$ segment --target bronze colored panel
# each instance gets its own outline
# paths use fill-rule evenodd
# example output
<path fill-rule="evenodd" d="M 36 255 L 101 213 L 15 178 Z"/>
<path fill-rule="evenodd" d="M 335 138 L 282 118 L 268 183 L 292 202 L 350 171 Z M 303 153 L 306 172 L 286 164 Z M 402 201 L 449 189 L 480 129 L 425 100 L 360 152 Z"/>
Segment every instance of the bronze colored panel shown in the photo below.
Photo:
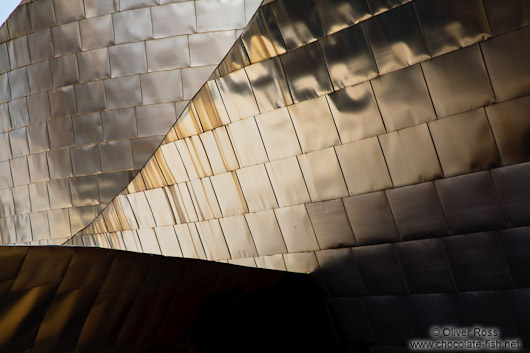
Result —
<path fill-rule="evenodd" d="M 493 92 L 488 77 L 486 67 L 483 62 L 481 52 L 478 44 L 428 61 L 421 64 L 425 75 L 426 80 L 438 118 L 458 113 L 486 105 L 494 102 Z"/>
<path fill-rule="evenodd" d="M 503 165 L 514 164 L 530 160 L 530 152 L 528 144 L 528 137 L 530 133 L 530 121 L 527 114 L 530 110 L 530 96 L 516 99 L 486 107 L 486 111 L 501 158 Z"/>
<path fill-rule="evenodd" d="M 317 9 L 313 0 L 279 0 L 269 5 L 278 23 L 278 25 L 288 51 L 312 42 L 324 35 L 318 14 Z"/>
<path fill-rule="evenodd" d="M 319 250 L 319 246 L 317 242 L 313 228 L 304 205 L 280 208 L 274 210 L 288 250 L 290 252 L 297 252 L 304 251 Z"/>
<path fill-rule="evenodd" d="M 288 107 L 290 113 L 303 151 L 307 152 L 319 150 L 323 148 L 336 145 L 340 143 L 339 137 L 328 105 L 324 96 L 318 98 L 295 104 Z"/>
<path fill-rule="evenodd" d="M 378 136 L 381 144 L 394 186 L 397 187 L 410 184 L 414 184 L 442 177 L 443 176 L 429 131 L 426 124 L 420 125 Z"/>
<path fill-rule="evenodd" d="M 410 240 L 443 235 L 447 235 L 448 231 L 445 219 L 437 193 L 433 183 L 429 182 L 401 188 L 394 189 L 386 191 L 387 197 L 398 229 L 403 240 Z"/>
<path fill-rule="evenodd" d="M 363 25 L 356 25 L 324 38 L 319 42 L 321 46 L 334 89 L 336 90 L 362 82 L 375 77 L 378 75 L 378 71 Z"/>
<path fill-rule="evenodd" d="M 220 223 L 232 258 L 246 258 L 255 256 L 259 256 L 250 233 L 250 230 L 244 216 L 238 216 L 221 218 Z"/>
<path fill-rule="evenodd" d="M 441 55 L 459 48 L 468 46 L 491 37 L 488 21 L 481 0 L 462 1 L 456 0 L 426 0 L 414 2 L 432 55 L 435 56 Z"/>
<path fill-rule="evenodd" d="M 293 156 L 301 153 L 300 145 L 296 134 L 287 108 L 281 108 L 255 117 L 268 155 L 270 160 L 274 160 Z"/>
<path fill-rule="evenodd" d="M 306 207 L 318 241 L 319 245 L 321 249 L 332 249 L 341 247 L 354 246 L 355 242 L 354 236 L 348 220 L 342 200 L 342 199 L 323 202 L 318 202 L 307 204 Z"/>
<path fill-rule="evenodd" d="M 385 74 L 410 65 L 429 59 L 430 55 L 413 4 L 407 4 L 398 8 L 375 17 L 369 20 L 364 23 L 368 37 L 371 43 L 377 65 L 381 74 Z"/>
<path fill-rule="evenodd" d="M 292 104 L 292 100 L 291 95 L 280 60 L 276 57 L 268 60 L 248 66 L 245 69 L 251 83 L 259 109 L 262 113 Z"/>
<path fill-rule="evenodd" d="M 495 35 L 503 33 L 526 26 L 530 24 L 530 4 L 525 0 L 513 0 L 507 1 L 487 0 L 483 0 L 483 2 L 492 32 Z"/>
<path fill-rule="evenodd" d="M 497 149 L 483 108 L 428 123 L 436 149 L 445 177 L 491 168 L 499 165 L 499 159 Z"/>
<path fill-rule="evenodd" d="M 376 191 L 392 187 L 392 183 L 377 137 L 374 137 L 334 147 L 336 151 L 341 167 L 350 195 L 353 195 Z"/>
<path fill-rule="evenodd" d="M 399 234 L 396 228 L 390 207 L 384 192 L 383 191 L 362 195 L 354 196 L 343 199 L 345 208 L 353 230 L 358 245 L 364 245 L 399 241 Z"/>
<path fill-rule="evenodd" d="M 521 96 L 526 95 L 530 93 L 530 69 L 527 64 L 530 59 L 530 50 L 527 45 L 530 40 L 530 28 L 526 27 L 494 38 L 481 44 L 485 60 L 497 100 L 502 101 Z"/>
<path fill-rule="evenodd" d="M 237 121 L 260 113 L 247 76 L 244 69 L 240 69 L 226 76 L 219 78 L 216 80 L 231 121 Z"/>
<path fill-rule="evenodd" d="M 269 210 L 261 212 L 250 213 L 244 214 L 252 235 L 259 256 L 279 254 L 287 251 L 276 217 L 273 210 Z"/>
<path fill-rule="evenodd" d="M 365 82 L 358 85 L 346 88 L 328 95 L 327 99 L 340 136 L 340 140 L 344 143 L 358 140 L 384 133 L 385 129 L 379 111 L 371 86 L 369 82 Z"/>
<path fill-rule="evenodd" d="M 342 29 L 350 26 L 356 23 L 371 17 L 370 9 L 366 1 L 366 0 L 355 1 L 341 0 L 315 0 L 318 9 L 321 16 L 323 26 L 327 34 L 334 33 Z"/>
<path fill-rule="evenodd" d="M 302 204 L 310 201 L 309 194 L 296 157 L 292 157 L 271 162 L 266 164 L 267 171 L 276 195 L 280 207 Z"/>
<path fill-rule="evenodd" d="M 435 114 L 428 90 L 423 75 L 420 65 L 416 65 L 380 77 L 372 81 L 373 88 L 376 96 L 387 131 L 397 130 L 430 121 L 435 119 Z"/>
<path fill-rule="evenodd" d="M 313 43 L 285 54 L 280 57 L 282 62 L 292 95 L 294 102 L 300 102 L 309 99 L 321 96 L 332 91 L 332 86 L 328 72 L 318 43 Z"/>
<path fill-rule="evenodd" d="M 348 193 L 342 172 L 338 162 L 337 156 L 333 148 L 329 148 L 297 156 L 298 160 L 311 197 L 312 202 L 317 201 L 328 200 L 346 196 Z"/>

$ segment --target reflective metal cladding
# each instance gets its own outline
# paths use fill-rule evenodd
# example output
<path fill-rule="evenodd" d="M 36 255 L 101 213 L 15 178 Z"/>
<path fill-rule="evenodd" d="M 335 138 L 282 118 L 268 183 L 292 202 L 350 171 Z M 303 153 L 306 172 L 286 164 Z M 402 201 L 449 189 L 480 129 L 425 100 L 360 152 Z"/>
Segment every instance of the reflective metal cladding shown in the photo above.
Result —
<path fill-rule="evenodd" d="M 253 12 L 248 1 L 189 1 L 159 4 L 154 1 L 121 1 L 116 10 L 105 1 L 85 0 L 84 13 L 57 12 L 56 2 L 39 0 L 22 4 L 31 21 L 10 22 L 2 29 L 0 89 L 1 128 L 0 137 L 0 231 L 4 243 L 37 242 L 47 244 L 66 240 L 70 233 L 83 228 L 65 243 L 225 262 L 244 266 L 310 273 L 328 296 L 326 300 L 342 351 L 403 351 L 409 338 L 427 336 L 431 327 L 438 324 L 497 326 L 507 338 L 519 337 L 529 347 L 528 312 L 530 205 L 530 166 L 528 108 L 530 91 L 528 6 L 524 1 L 454 0 L 287 0 L 265 1 L 245 27 Z M 55 22 L 34 15 L 36 6 L 57 15 Z M 95 31 L 112 30 L 112 45 Z"/>
<path fill-rule="evenodd" d="M 1 206 L 0 232 L 3 244 L 60 244 L 88 224 L 127 185 L 156 149 L 189 101 L 218 65 L 255 12 L 261 1 L 253 0 L 214 1 L 102 0 L 25 0 L 1 28 L 0 54 L 0 186 L 3 204 L 10 205 L 16 200 L 20 207 Z M 20 200 L 22 193 L 28 197 Z M 62 229 L 57 232 L 48 229 Z"/>

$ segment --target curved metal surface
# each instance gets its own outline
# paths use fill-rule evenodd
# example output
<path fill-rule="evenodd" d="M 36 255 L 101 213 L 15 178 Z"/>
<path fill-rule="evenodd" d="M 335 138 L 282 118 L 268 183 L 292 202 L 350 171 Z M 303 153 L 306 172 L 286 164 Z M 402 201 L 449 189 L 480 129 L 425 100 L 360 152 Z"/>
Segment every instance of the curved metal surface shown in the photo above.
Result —
<path fill-rule="evenodd" d="M 130 181 L 156 149 L 188 102 L 214 70 L 246 25 L 259 5 L 258 0 L 203 1 L 111 0 L 24 0 L 0 30 L 0 194 L 0 230 L 3 244 L 60 244 L 92 221 L 100 212 Z"/>

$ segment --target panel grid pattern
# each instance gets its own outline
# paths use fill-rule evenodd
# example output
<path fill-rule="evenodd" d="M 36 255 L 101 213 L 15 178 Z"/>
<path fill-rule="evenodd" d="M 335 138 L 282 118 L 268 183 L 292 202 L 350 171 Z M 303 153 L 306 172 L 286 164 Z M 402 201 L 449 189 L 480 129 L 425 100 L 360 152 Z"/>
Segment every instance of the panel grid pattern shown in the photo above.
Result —
<path fill-rule="evenodd" d="M 527 178 L 530 174 L 530 155 L 526 147 L 530 74 L 526 47 L 530 34 L 527 19 L 504 10 L 508 3 L 484 1 L 389 1 L 347 2 L 348 16 L 332 10 L 347 1 L 278 1 L 264 4 L 220 66 L 189 104 L 146 166 L 98 218 L 66 244 L 109 247 L 174 256 L 193 257 L 255 267 L 313 273 L 330 295 L 329 306 L 338 322 L 345 311 L 363 319 L 342 318 L 338 330 L 344 347 L 375 343 L 382 346 L 404 346 L 407 338 L 421 335 L 429 326 L 417 310 L 427 300 L 436 304 L 429 322 L 448 311 L 454 314 L 450 322 L 465 325 L 469 318 L 503 324 L 504 337 L 521 337 L 527 341 L 525 321 L 508 317 L 509 309 L 482 320 L 479 312 L 490 303 L 514 302 L 514 291 L 527 286 L 528 250 L 520 252 L 530 224 Z M 305 13 L 300 20 L 297 11 L 303 3 Z M 466 306 L 475 297 L 476 307 Z"/>
<path fill-rule="evenodd" d="M 3 206 L 0 215 L 0 230 L 3 244 L 60 244 L 88 224 L 127 184 L 153 153 L 188 102 L 219 63 L 259 6 L 259 0 L 235 0 L 223 7 L 220 0 L 197 1 L 35 0 L 24 1 L 0 29 L 0 186 Z M 42 227 L 64 230 L 42 237 L 49 232 L 32 234 L 31 229 Z M 66 217 L 60 221 L 53 215 L 62 212 Z M 32 205 L 28 207 L 10 207 L 14 205 Z M 14 188 L 26 188 L 15 193 Z"/>

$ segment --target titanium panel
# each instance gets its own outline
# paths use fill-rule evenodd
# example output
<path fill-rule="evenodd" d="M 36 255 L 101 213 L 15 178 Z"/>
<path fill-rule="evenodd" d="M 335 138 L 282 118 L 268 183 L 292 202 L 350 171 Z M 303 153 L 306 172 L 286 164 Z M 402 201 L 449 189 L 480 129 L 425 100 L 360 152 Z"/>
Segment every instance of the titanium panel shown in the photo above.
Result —
<path fill-rule="evenodd" d="M 530 109 L 530 96 L 525 97 L 504 102 L 486 107 L 486 112 L 495 140 L 503 165 L 508 165 L 528 161 L 530 158 L 528 147 L 527 136 L 529 135 L 530 123 L 527 118 L 527 113 Z"/>
<path fill-rule="evenodd" d="M 423 124 L 379 136 L 379 140 L 395 187 L 411 184 L 415 184 L 430 180 L 439 178 L 443 176 L 442 172 L 431 137 L 427 124 Z"/>
<path fill-rule="evenodd" d="M 144 42 L 139 42 L 135 43 L 132 43 L 113 46 L 109 48 L 109 53 L 111 72 L 111 78 L 120 77 L 128 75 L 147 72 L 146 46 Z M 123 60 L 123 58 L 128 58 L 128 60 Z"/>
<path fill-rule="evenodd" d="M 110 78 L 110 66 L 107 48 L 102 48 L 89 51 L 82 52 L 77 54 L 77 58 L 78 62 L 80 82 L 85 82 L 100 79 Z"/>
<path fill-rule="evenodd" d="M 244 69 L 240 69 L 224 77 L 218 78 L 216 81 L 231 121 L 235 121 L 259 114 L 259 110 L 248 78 Z"/>
<path fill-rule="evenodd" d="M 501 206 L 493 182 L 490 172 L 484 171 L 476 173 L 445 179 L 435 181 L 435 185 L 441 202 L 449 229 L 457 234 L 474 231 L 472 232 L 504 228 L 505 222 Z"/>
<path fill-rule="evenodd" d="M 392 244 L 383 244 L 381 245 L 367 246 L 352 248 L 353 253 L 361 275 L 367 294 L 375 296 L 380 295 L 404 295 L 409 293 L 403 275 L 400 264 Z"/>
<path fill-rule="evenodd" d="M 245 70 L 252 86 L 259 109 L 262 113 L 293 104 L 292 99 L 281 63 L 279 58 L 274 58 L 245 67 Z"/>
<path fill-rule="evenodd" d="M 107 100 L 107 105 L 108 109 L 113 109 L 139 105 L 141 104 L 141 93 L 140 80 L 139 76 L 135 75 L 133 76 L 121 77 L 108 80 L 105 80 L 105 89 Z"/>
<path fill-rule="evenodd" d="M 474 45 L 425 62 L 421 64 L 436 112 L 438 117 L 442 117 L 462 112 L 493 103 L 495 100 L 484 62 L 478 45 Z"/>
<path fill-rule="evenodd" d="M 222 218 L 219 220 L 222 229 L 225 236 L 226 242 L 230 251 L 231 258 L 247 258 L 249 257 L 258 256 L 258 254 L 255 246 L 248 226 L 244 216 L 238 216 Z"/>
<path fill-rule="evenodd" d="M 313 43 L 289 52 L 280 57 L 291 92 L 294 102 L 299 102 L 318 97 L 331 92 L 333 90 L 328 71 L 318 43 Z"/>
<path fill-rule="evenodd" d="M 354 24 L 362 21 L 370 17 L 371 17 L 371 12 L 366 0 L 355 1 L 341 0 L 315 0 L 316 5 L 320 13 L 322 24 L 326 33 L 329 34 L 337 32 Z"/>
<path fill-rule="evenodd" d="M 450 293 L 455 291 L 455 287 L 451 271 L 441 239 L 426 239 L 400 243 L 397 243 L 395 247 L 396 252 L 407 286 L 411 293 Z"/>
<path fill-rule="evenodd" d="M 27 6 L 29 18 L 34 32 L 50 28 L 56 24 L 55 12 L 54 9 L 53 0 L 42 0 L 40 1 L 35 1 L 28 4 Z"/>
<path fill-rule="evenodd" d="M 381 74 L 385 74 L 416 63 L 429 59 L 430 55 L 417 16 L 414 5 L 411 3 L 402 6 L 392 11 L 386 12 L 369 20 L 364 23 L 368 37 L 370 41 L 377 65 Z"/>
<path fill-rule="evenodd" d="M 241 37 L 242 41 L 252 63 L 255 63 L 282 54 L 286 52 L 284 43 L 275 20 L 274 16 L 266 16 L 265 13 L 271 15 L 272 11 L 267 7 L 262 7 L 256 14 L 243 33 Z"/>
<path fill-rule="evenodd" d="M 161 38 L 179 35 L 196 33 L 196 18 L 195 1 L 190 1 L 188 2 L 178 2 L 166 5 L 154 7 L 151 8 L 153 25 L 153 33 L 155 38 Z"/>
<path fill-rule="evenodd" d="M 167 256 L 182 257 L 183 255 L 174 229 L 171 225 L 166 227 L 159 227 L 155 228 L 155 231 L 162 255 Z"/>
<path fill-rule="evenodd" d="M 521 96 L 526 95 L 530 93 L 530 70 L 527 64 L 530 59 L 530 50 L 526 44 L 530 39 L 530 28 L 523 28 L 494 38 L 489 41 L 483 43 L 481 46 L 494 91 L 498 101 L 502 101 Z"/>
<path fill-rule="evenodd" d="M 175 123 L 176 119 L 175 107 L 174 104 L 159 104 L 155 105 L 136 107 L 136 119 L 139 137 L 159 135 L 165 135 L 171 126 Z"/>
<path fill-rule="evenodd" d="M 297 157 L 310 195 L 313 202 L 333 199 L 349 195 L 344 179 L 334 148 L 329 148 L 301 155 Z M 321 167 L 326 165 L 326 169 Z"/>
<path fill-rule="evenodd" d="M 11 69 L 15 69 L 30 64 L 30 54 L 27 35 L 13 40 L 8 42 L 7 45 L 11 67 Z"/>
<path fill-rule="evenodd" d="M 303 152 L 317 151 L 321 149 L 339 144 L 340 142 L 336 127 L 333 120 L 330 109 L 326 101 L 325 97 L 320 97 L 315 99 L 295 104 L 288 107 Z"/>
<path fill-rule="evenodd" d="M 353 195 L 382 190 L 392 187 L 392 183 L 379 142 L 376 136 L 374 137 L 354 142 L 345 144 L 335 147 L 338 158 L 350 195 Z"/>
<path fill-rule="evenodd" d="M 483 3 L 492 32 L 495 35 L 501 34 L 509 31 L 527 26 L 530 22 L 530 4 L 524 0 L 501 1 L 489 0 L 484 0 Z"/>
<path fill-rule="evenodd" d="M 43 122 L 44 125 L 46 121 L 51 119 L 51 115 L 49 99 L 47 92 L 43 92 L 33 95 L 27 97 L 27 105 L 30 121 L 33 124 L 40 122 Z M 30 137 L 30 144 L 32 143 Z"/>
<path fill-rule="evenodd" d="M 114 44 L 114 37 L 112 17 L 109 13 L 108 15 L 87 19 L 79 22 L 82 45 L 84 51 L 97 48 L 101 48 L 110 46 Z"/>
<path fill-rule="evenodd" d="M 250 118 L 241 121 L 237 121 L 228 125 L 229 136 L 234 148 L 240 166 L 244 167 L 266 162 L 269 160 L 259 132 L 256 122 L 254 118 Z"/>
<path fill-rule="evenodd" d="M 236 175 L 234 172 L 230 172 L 222 174 L 216 175 L 210 178 L 222 212 L 224 217 L 243 214 L 248 212 L 247 206 Z"/>
<path fill-rule="evenodd" d="M 112 110 L 102 112 L 102 117 L 101 115 L 104 140 L 109 141 L 118 139 L 136 137 L 137 135 L 137 131 L 135 114 L 135 110 L 132 108 L 128 108 L 124 109 Z"/>
<path fill-rule="evenodd" d="M 491 170 L 497 192 L 503 208 L 503 212 L 508 226 L 510 227 L 526 225 L 530 224 L 528 212 L 528 197 L 530 190 L 527 182 L 529 174 L 529 163 L 523 163 L 517 165 Z"/>
<path fill-rule="evenodd" d="M 364 245 L 391 242 L 399 241 L 400 239 L 388 202 L 384 192 L 381 191 L 368 194 L 349 197 L 343 199 L 345 208 L 358 245 Z"/>
<path fill-rule="evenodd" d="M 134 10 L 120 12 L 112 14 L 113 26 L 114 24 L 115 43 L 118 44 L 145 40 L 153 38 L 153 28 L 150 8 L 142 8 Z M 132 23 L 136 24 L 133 26 L 129 25 Z M 121 7 L 120 10 L 124 10 Z"/>
<path fill-rule="evenodd" d="M 106 109 L 106 103 L 104 85 L 103 81 L 95 81 L 97 82 L 92 82 L 75 86 L 75 93 L 77 101 L 77 109 L 79 114 L 89 113 Z"/>
<path fill-rule="evenodd" d="M 432 56 L 438 56 L 449 52 L 487 39 L 491 37 L 488 20 L 481 0 L 461 1 L 454 0 L 448 1 L 432 0 L 414 2 L 425 34 Z"/>
<path fill-rule="evenodd" d="M 236 39 L 234 31 L 220 31 L 216 32 L 199 33 L 188 36 L 190 57 L 190 62 L 192 66 L 217 65 L 226 55 Z M 201 85 L 204 83 L 204 80 Z"/>
<path fill-rule="evenodd" d="M 443 239 L 449 261 L 453 270 L 453 274 L 456 286 L 460 291 L 496 289 L 510 289 L 514 287 L 511 280 L 505 258 L 502 251 L 500 242 L 495 232 L 487 232 L 448 237 Z"/>
<path fill-rule="evenodd" d="M 348 220 L 342 199 L 311 203 L 306 205 L 307 211 L 314 229 L 319 245 L 321 249 L 333 249 L 355 245 L 355 241 L 353 233 Z"/>
<path fill-rule="evenodd" d="M 71 148 L 72 163 L 74 175 L 77 176 L 86 175 L 97 174 L 101 173 L 101 165 L 99 153 L 99 149 L 97 144 L 92 144 L 90 145 L 80 146 Z"/>
<path fill-rule="evenodd" d="M 52 79 L 50 65 L 48 61 L 44 61 L 39 63 L 33 64 L 28 66 L 27 69 L 29 84 L 31 93 L 41 92 L 52 88 Z"/>
<path fill-rule="evenodd" d="M 93 114 L 77 116 L 72 118 L 73 127 L 75 138 L 75 144 L 80 145 L 103 141 L 103 133 L 101 117 L 100 113 L 91 113 Z"/>
<path fill-rule="evenodd" d="M 372 81 L 372 84 L 375 94 L 387 131 L 393 131 L 427 122 L 435 119 L 436 117 L 430 97 L 423 75 L 420 65 L 415 65 L 380 77 Z"/>
<path fill-rule="evenodd" d="M 219 260 L 231 258 L 231 256 L 218 219 L 202 222 L 197 223 L 197 227 L 199 235 L 201 240 L 204 245 L 206 255 L 208 260 Z"/>
<path fill-rule="evenodd" d="M 108 172 L 114 172 L 133 169 L 133 158 L 131 142 L 130 140 L 122 140 L 118 141 L 113 141 L 106 143 L 99 144 L 99 153 L 101 161 L 101 172 L 105 173 Z"/>
<path fill-rule="evenodd" d="M 54 51 L 56 57 L 77 52 L 81 51 L 81 37 L 79 27 L 79 22 L 70 22 L 72 23 L 65 24 L 55 27 L 51 29 L 54 46 Z"/>
<path fill-rule="evenodd" d="M 269 5 L 278 23 L 278 26 L 281 33 L 287 49 L 289 51 L 315 41 L 315 40 L 324 36 L 324 34 L 315 3 L 313 0 L 308 1 L 304 0 L 290 0 L 288 1 L 280 0 Z"/>
<path fill-rule="evenodd" d="M 85 9 L 86 17 L 89 18 L 107 14 L 112 13 L 118 11 L 119 5 L 117 0 L 84 0 Z"/>
<path fill-rule="evenodd" d="M 395 222 L 403 241 L 447 235 L 448 231 L 444 215 L 439 198 L 433 183 L 429 182 L 385 191 L 391 208 Z"/>
<path fill-rule="evenodd" d="M 287 250 L 275 214 L 273 210 L 268 210 L 266 211 L 244 214 L 249 228 L 257 251 L 260 256 L 279 254 L 287 252 Z"/>
<path fill-rule="evenodd" d="M 181 100 L 183 99 L 181 70 L 169 70 L 171 71 L 156 72 L 140 75 L 143 103 L 144 105 L 151 104 L 171 102 Z M 166 134 L 167 130 L 163 133 Z"/>
<path fill-rule="evenodd" d="M 327 66 L 334 89 L 336 90 L 362 82 L 378 76 L 378 71 L 363 25 L 356 25 L 324 38 L 319 41 Z"/>
<path fill-rule="evenodd" d="M 236 171 L 237 176 L 244 196 L 248 207 L 249 212 L 263 211 L 269 209 L 277 208 L 278 206 L 269 178 L 266 171 L 265 165 L 262 164 L 246 168 L 242 168 Z"/>
<path fill-rule="evenodd" d="M 67 86 L 51 91 L 49 91 L 48 94 L 50 102 L 51 112 L 52 118 L 60 118 L 75 115 L 77 111 L 74 88 L 73 86 Z"/>
<path fill-rule="evenodd" d="M 291 252 L 299 252 L 304 251 L 319 250 L 319 246 L 317 242 L 313 228 L 306 209 L 304 205 L 303 205 L 280 208 L 274 210 L 276 216 L 288 251 Z"/>
<path fill-rule="evenodd" d="M 188 40 L 186 36 L 174 37 L 154 40 L 146 41 L 146 47 L 148 68 L 148 72 L 167 70 L 186 67 L 190 67 L 190 61 L 188 44 Z M 171 48 L 178 48 L 178 50 L 168 50 Z"/>
<path fill-rule="evenodd" d="M 309 194 L 296 157 L 290 157 L 265 164 L 270 179 L 279 205 L 281 207 L 296 205 L 310 202 Z"/>
<path fill-rule="evenodd" d="M 60 24 L 75 21 L 81 19 L 85 17 L 84 5 L 83 0 L 54 0 L 54 4 L 55 12 L 57 20 L 57 24 Z"/>
<path fill-rule="evenodd" d="M 246 25 L 245 18 L 244 1 L 229 0 L 224 2 L 214 1 L 201 1 L 195 2 L 197 21 L 197 30 L 201 32 L 225 30 L 230 29 L 242 28 Z"/>
<path fill-rule="evenodd" d="M 429 123 L 429 126 L 445 177 L 491 168 L 499 165 L 499 159 L 497 149 L 483 108 L 437 120 Z"/>
<path fill-rule="evenodd" d="M 269 159 L 274 160 L 285 158 L 297 155 L 301 153 L 300 145 L 296 134 L 287 108 L 282 108 L 256 116 L 256 121 L 258 125 Z"/>
<path fill-rule="evenodd" d="M 47 29 L 42 31 L 34 33 L 28 35 L 28 44 L 31 58 L 31 62 L 34 63 L 49 59 L 54 56 L 54 50 L 52 38 L 51 34 L 51 30 Z M 39 1 L 34 4 L 42 3 L 45 1 Z M 51 0 L 48 1 L 51 2 Z"/>

